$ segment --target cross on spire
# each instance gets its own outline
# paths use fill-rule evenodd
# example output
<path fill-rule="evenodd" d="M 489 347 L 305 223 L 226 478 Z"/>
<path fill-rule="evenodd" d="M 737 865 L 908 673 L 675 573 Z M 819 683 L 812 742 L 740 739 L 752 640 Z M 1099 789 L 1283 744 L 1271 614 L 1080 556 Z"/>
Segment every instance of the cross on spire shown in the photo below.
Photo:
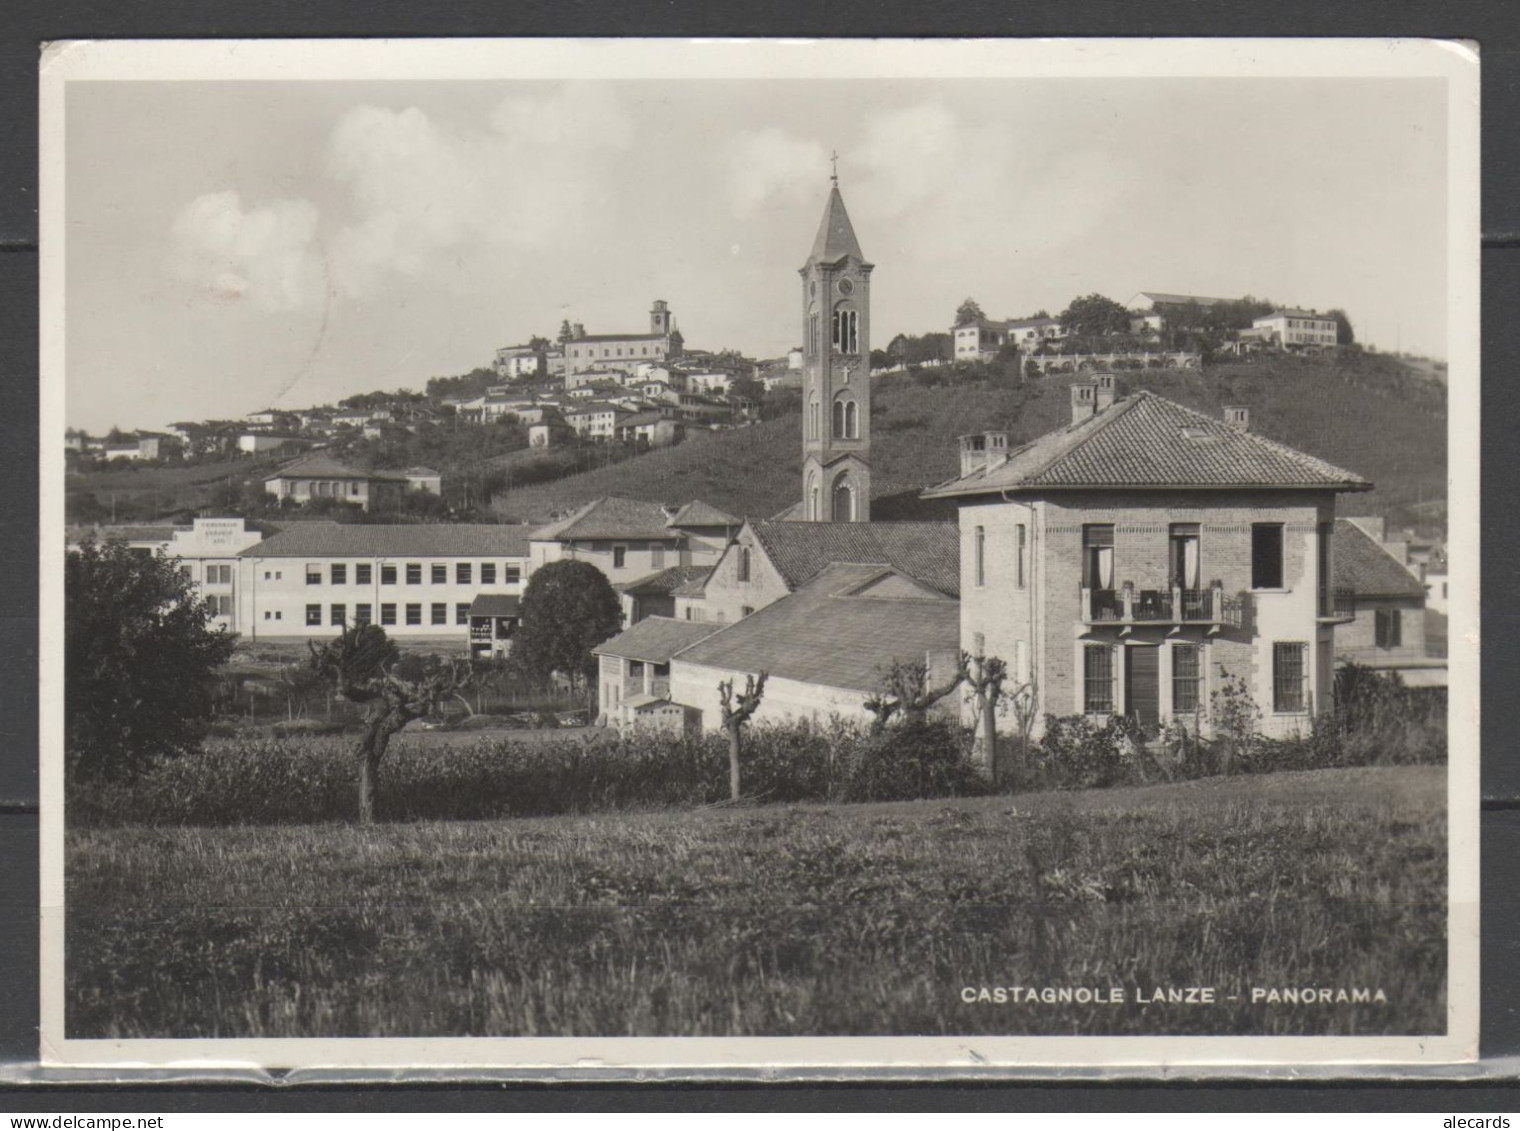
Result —
<path fill-rule="evenodd" d="M 831 180 L 832 184 L 837 187 L 838 181 L 837 165 L 838 159 L 837 151 L 831 151 L 831 167 L 832 165 Z"/>

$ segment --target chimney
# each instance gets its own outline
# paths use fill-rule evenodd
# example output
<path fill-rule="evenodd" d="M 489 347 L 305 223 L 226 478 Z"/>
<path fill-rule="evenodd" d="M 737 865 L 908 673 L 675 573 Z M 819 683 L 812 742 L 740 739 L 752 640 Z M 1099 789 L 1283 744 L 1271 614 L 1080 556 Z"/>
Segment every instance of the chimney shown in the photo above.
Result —
<path fill-rule="evenodd" d="M 1096 402 L 1096 385 L 1092 382 L 1075 383 L 1070 387 L 1071 395 L 1072 425 L 1079 424 L 1094 415 Z"/>
<path fill-rule="evenodd" d="M 1248 406 L 1240 405 L 1224 405 L 1225 422 L 1229 427 L 1242 432 L 1250 432 L 1250 411 Z"/>
<path fill-rule="evenodd" d="M 1104 373 L 1098 375 L 1096 379 L 1096 398 L 1095 411 L 1100 413 L 1112 406 L 1115 400 L 1115 378 L 1113 373 Z"/>
<path fill-rule="evenodd" d="M 960 473 L 963 477 L 981 469 L 993 467 L 1007 458 L 1009 451 L 1009 434 L 1005 432 L 989 432 L 980 434 L 960 436 Z"/>

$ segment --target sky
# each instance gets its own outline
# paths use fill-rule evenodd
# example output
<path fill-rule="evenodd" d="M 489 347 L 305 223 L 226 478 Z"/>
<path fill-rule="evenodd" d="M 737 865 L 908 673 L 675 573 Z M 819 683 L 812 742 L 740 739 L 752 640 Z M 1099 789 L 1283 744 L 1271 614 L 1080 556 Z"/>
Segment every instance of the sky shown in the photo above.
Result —
<path fill-rule="evenodd" d="M 1072 297 L 1097 291 L 1124 303 L 1141 290 L 1269 298 L 1281 304 L 1348 311 L 1360 341 L 1444 359 L 1447 351 L 1446 141 L 1444 83 L 1426 79 L 851 79 L 377 82 L 72 82 L 66 105 L 66 419 L 93 432 L 328 403 L 355 392 L 412 387 L 488 364 L 496 348 L 554 334 L 567 317 L 592 333 L 645 332 L 652 300 L 667 300 L 689 347 L 776 357 L 801 339 L 800 277 L 829 191 L 830 155 L 837 152 L 840 188 L 873 273 L 872 343 L 948 327 L 961 300 L 973 296 L 994 319 L 1061 310 Z"/>

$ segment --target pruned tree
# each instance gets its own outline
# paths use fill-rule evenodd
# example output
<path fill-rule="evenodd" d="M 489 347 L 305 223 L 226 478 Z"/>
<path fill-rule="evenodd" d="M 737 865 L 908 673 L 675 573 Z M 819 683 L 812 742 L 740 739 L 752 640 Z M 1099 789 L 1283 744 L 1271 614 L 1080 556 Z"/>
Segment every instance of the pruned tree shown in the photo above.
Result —
<path fill-rule="evenodd" d="M 374 800 L 381 763 L 392 737 L 415 719 L 438 716 L 444 701 L 462 695 L 473 677 L 468 662 L 436 658 L 401 660 L 397 648 L 378 624 L 346 626 L 338 637 L 320 646 L 308 641 L 312 667 L 330 680 L 341 697 L 365 706 L 366 723 L 355 750 L 358 767 L 358 820 L 365 825 L 374 821 Z"/>
<path fill-rule="evenodd" d="M 947 682 L 936 685 L 931 682 L 932 674 L 926 660 L 901 661 L 895 659 L 882 672 L 879 690 L 863 704 L 873 716 L 872 733 L 880 733 L 894 715 L 901 713 L 905 723 L 924 723 L 928 710 L 937 702 L 955 690 L 968 677 L 966 657 L 961 656 Z"/>
<path fill-rule="evenodd" d="M 970 697 L 977 711 L 977 745 L 988 772 L 997 781 L 1001 770 L 998 762 L 996 718 L 998 707 L 1003 698 L 1009 668 L 1002 658 L 977 655 L 963 660 Z"/>
<path fill-rule="evenodd" d="M 742 731 L 761 703 L 768 674 L 763 671 L 757 675 L 747 673 L 744 691 L 735 697 L 733 679 L 721 681 L 718 685 L 722 726 L 728 737 L 730 801 L 737 802 L 740 797 L 740 772 L 742 745 Z"/>

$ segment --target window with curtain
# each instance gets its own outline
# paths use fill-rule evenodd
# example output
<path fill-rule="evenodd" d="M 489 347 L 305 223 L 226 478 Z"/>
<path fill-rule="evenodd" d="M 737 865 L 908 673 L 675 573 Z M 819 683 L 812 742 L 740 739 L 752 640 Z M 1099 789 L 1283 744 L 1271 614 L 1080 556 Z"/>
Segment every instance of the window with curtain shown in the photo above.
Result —
<path fill-rule="evenodd" d="M 1172 524 L 1170 531 L 1170 586 L 1186 590 L 1202 589 L 1200 551 L 1200 526 L 1196 523 Z"/>
<path fill-rule="evenodd" d="M 1110 524 L 1089 524 L 1083 526 L 1083 572 L 1082 583 L 1085 588 L 1109 590 L 1114 589 L 1114 526 Z"/>

